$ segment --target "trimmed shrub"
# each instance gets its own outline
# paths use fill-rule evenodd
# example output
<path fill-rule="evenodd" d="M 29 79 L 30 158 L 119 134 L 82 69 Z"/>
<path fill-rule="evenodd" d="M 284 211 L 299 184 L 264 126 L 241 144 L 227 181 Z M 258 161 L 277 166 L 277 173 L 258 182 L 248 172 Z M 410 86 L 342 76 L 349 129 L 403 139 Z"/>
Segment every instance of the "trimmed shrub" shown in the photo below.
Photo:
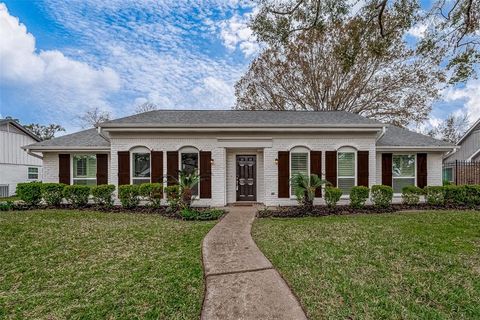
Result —
<path fill-rule="evenodd" d="M 325 201 L 328 207 L 334 207 L 340 199 L 342 195 L 342 191 L 338 188 L 334 187 L 330 187 L 328 185 L 325 189 Z"/>
<path fill-rule="evenodd" d="M 445 200 L 444 195 L 445 195 L 443 186 L 426 186 L 425 189 L 426 202 L 431 205 L 439 206 L 444 204 Z"/>
<path fill-rule="evenodd" d="M 466 185 L 464 186 L 465 190 L 465 203 L 469 206 L 476 206 L 480 205 L 480 185 Z"/>
<path fill-rule="evenodd" d="M 416 186 L 410 185 L 412 186 L 405 186 L 402 190 L 402 200 L 404 204 L 411 205 L 417 205 L 420 201 L 420 196 L 424 193 L 422 189 Z"/>
<path fill-rule="evenodd" d="M 371 189 L 371 195 L 372 201 L 375 206 L 384 208 L 389 207 L 392 201 L 393 197 L 393 188 L 389 186 L 383 185 L 374 185 Z"/>
<path fill-rule="evenodd" d="M 200 210 L 196 210 L 193 208 L 184 208 L 179 212 L 182 219 L 187 220 L 213 220 L 217 219 L 223 215 L 225 211 L 218 209 L 213 209 Z"/>
<path fill-rule="evenodd" d="M 14 205 L 13 201 L 9 200 L 5 201 L 0 202 L 0 211 L 8 211 L 13 210 L 14 206 Z"/>
<path fill-rule="evenodd" d="M 171 185 L 173 186 L 168 186 L 165 188 L 165 192 L 167 197 L 167 201 L 168 209 L 171 212 L 177 212 L 180 206 L 182 200 L 181 198 L 180 189 L 178 185 Z"/>
<path fill-rule="evenodd" d="M 350 192 L 350 205 L 354 208 L 363 208 L 367 199 L 368 199 L 369 195 L 369 188 L 364 186 L 353 186 Z"/>
<path fill-rule="evenodd" d="M 17 196 L 28 205 L 31 206 L 35 206 L 39 204 L 42 198 L 42 183 L 40 182 L 32 182 L 28 183 L 21 183 L 17 184 L 16 193 Z"/>
<path fill-rule="evenodd" d="M 91 188 L 91 192 L 95 203 L 96 204 L 103 207 L 112 207 L 114 202 L 113 199 L 113 193 L 116 189 L 115 185 L 111 185 L 106 184 L 102 185 L 98 185 Z"/>
<path fill-rule="evenodd" d="M 458 205 L 462 205 L 466 203 L 466 189 L 462 186 L 452 185 L 443 186 L 444 190 L 445 204 Z"/>
<path fill-rule="evenodd" d="M 87 205 L 91 190 L 91 187 L 84 185 L 66 185 L 63 191 L 63 197 L 70 203 L 75 207 L 83 207 Z"/>
<path fill-rule="evenodd" d="M 122 185 L 120 186 L 119 187 L 119 197 L 122 207 L 129 209 L 130 209 L 134 208 L 138 206 L 140 201 L 139 194 L 139 185 Z"/>
<path fill-rule="evenodd" d="M 160 183 L 145 183 L 140 185 L 139 190 L 139 194 L 143 197 L 148 201 L 150 206 L 154 208 L 159 208 L 161 205 L 161 201 L 163 198 L 163 185 Z"/>
<path fill-rule="evenodd" d="M 58 206 L 60 205 L 63 198 L 63 191 L 65 187 L 65 184 L 57 183 L 43 183 L 41 188 L 42 190 L 42 197 L 46 204 L 50 206 Z"/>

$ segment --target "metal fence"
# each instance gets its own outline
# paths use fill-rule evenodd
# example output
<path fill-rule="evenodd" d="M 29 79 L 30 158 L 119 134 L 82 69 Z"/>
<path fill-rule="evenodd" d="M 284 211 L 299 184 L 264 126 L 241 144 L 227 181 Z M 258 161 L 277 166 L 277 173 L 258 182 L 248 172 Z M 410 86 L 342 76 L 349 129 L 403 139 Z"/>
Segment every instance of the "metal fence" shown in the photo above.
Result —
<path fill-rule="evenodd" d="M 453 162 L 447 162 L 443 163 L 443 180 L 446 180 L 457 185 L 474 184 L 480 184 L 480 161 L 459 161 L 457 160 Z"/>

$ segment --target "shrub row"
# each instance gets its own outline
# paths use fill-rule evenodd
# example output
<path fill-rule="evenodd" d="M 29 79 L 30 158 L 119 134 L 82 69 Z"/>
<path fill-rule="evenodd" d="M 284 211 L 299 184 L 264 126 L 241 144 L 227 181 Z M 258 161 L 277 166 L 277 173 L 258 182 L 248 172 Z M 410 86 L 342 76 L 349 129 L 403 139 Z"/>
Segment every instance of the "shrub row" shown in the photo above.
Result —
<path fill-rule="evenodd" d="M 102 207 L 111 207 L 113 204 L 113 193 L 115 190 L 115 185 L 100 185 L 91 187 L 83 185 L 68 185 L 56 183 L 29 182 L 31 183 L 21 183 L 17 185 L 16 194 L 27 206 L 38 206 L 42 200 L 49 206 L 58 207 L 64 199 L 73 206 L 78 208 L 86 206 L 88 203 L 90 195 L 92 195 L 95 204 Z"/>
<path fill-rule="evenodd" d="M 374 205 L 380 207 L 387 207 L 391 204 L 393 197 L 393 190 L 390 186 L 380 185 L 375 185 L 370 189 L 364 186 L 356 186 L 352 187 L 349 197 L 350 201 L 350 206 L 354 208 L 363 208 L 371 193 L 371 199 Z M 339 188 L 327 186 L 325 190 L 325 201 L 328 207 L 333 207 L 337 204 L 341 197 L 342 192 Z"/>

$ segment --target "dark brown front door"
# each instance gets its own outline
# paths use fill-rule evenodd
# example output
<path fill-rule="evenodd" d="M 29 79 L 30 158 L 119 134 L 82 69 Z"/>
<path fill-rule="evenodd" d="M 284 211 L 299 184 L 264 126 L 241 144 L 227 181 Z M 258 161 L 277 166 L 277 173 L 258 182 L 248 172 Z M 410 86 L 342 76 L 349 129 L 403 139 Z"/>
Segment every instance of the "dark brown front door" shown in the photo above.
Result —
<path fill-rule="evenodd" d="M 236 191 L 236 201 L 256 201 L 256 155 L 236 155 Z"/>

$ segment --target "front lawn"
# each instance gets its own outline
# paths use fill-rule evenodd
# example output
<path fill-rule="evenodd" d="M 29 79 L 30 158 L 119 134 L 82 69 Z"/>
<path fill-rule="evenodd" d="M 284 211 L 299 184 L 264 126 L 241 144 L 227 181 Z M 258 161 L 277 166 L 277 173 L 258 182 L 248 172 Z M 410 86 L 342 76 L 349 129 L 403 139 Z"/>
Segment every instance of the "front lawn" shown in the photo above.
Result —
<path fill-rule="evenodd" d="M 261 249 L 285 278 L 301 301 L 311 319 L 480 319 L 480 212 L 432 212 L 372 215 L 335 216 L 310 218 L 257 219 L 252 232 L 255 240 Z"/>
<path fill-rule="evenodd" d="M 129 319 L 140 318 L 163 319 L 190 319 L 199 318 L 203 296 L 203 275 L 201 259 L 201 241 L 215 222 L 189 222 L 167 219 L 157 215 L 131 214 L 113 214 L 83 211 L 38 210 L 19 212 L 0 212 L 0 318 L 87 319 Z"/>

